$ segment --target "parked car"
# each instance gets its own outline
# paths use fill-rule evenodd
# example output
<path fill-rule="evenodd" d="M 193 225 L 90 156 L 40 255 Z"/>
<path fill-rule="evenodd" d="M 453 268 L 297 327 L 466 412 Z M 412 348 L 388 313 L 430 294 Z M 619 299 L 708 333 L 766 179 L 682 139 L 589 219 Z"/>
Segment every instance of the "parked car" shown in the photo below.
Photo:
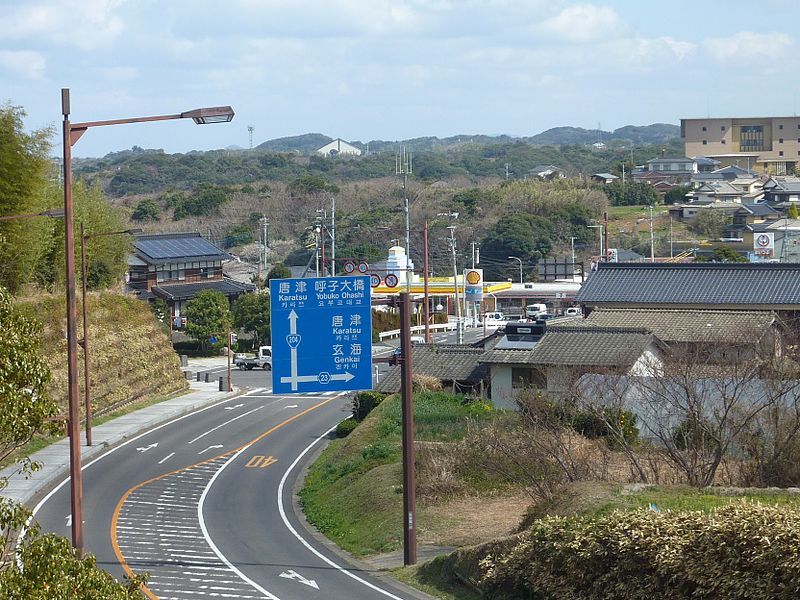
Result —
<path fill-rule="evenodd" d="M 582 316 L 582 311 L 581 307 L 577 306 L 573 306 L 575 307 L 568 307 L 565 312 L 565 316 Z"/>
<path fill-rule="evenodd" d="M 547 307 L 544 303 L 536 303 L 525 306 L 525 317 L 530 318 L 537 319 L 539 316 L 548 312 Z"/>
<path fill-rule="evenodd" d="M 271 346 L 261 346 L 254 357 L 240 354 L 234 354 L 233 364 L 241 370 L 251 370 L 257 366 L 266 370 L 271 370 L 272 366 L 272 357 Z"/>

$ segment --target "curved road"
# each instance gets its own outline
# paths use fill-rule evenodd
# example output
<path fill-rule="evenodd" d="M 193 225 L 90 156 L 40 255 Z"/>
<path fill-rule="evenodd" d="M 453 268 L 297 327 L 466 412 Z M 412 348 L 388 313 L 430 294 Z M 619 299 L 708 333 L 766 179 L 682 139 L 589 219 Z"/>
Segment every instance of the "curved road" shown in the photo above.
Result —
<path fill-rule="evenodd" d="M 235 374 L 238 386 L 258 382 L 263 386 L 169 422 L 114 448 L 84 467 L 85 545 L 103 567 L 119 578 L 129 571 L 150 573 L 146 594 L 149 598 L 172 599 L 224 598 L 310 599 L 389 599 L 421 598 L 421 594 L 396 587 L 392 582 L 344 563 L 341 558 L 331 554 L 300 525 L 292 508 L 292 490 L 307 452 L 349 413 L 349 403 L 339 394 L 275 396 L 269 392 L 269 373 L 255 371 Z M 69 537 L 69 489 L 63 482 L 36 506 L 36 517 L 43 529 Z"/>

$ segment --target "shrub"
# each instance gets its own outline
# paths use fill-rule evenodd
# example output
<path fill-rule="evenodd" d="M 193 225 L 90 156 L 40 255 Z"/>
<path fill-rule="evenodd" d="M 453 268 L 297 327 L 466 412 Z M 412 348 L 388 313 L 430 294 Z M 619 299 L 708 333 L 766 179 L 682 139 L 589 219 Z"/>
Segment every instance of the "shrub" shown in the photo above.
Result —
<path fill-rule="evenodd" d="M 335 431 L 337 437 L 342 438 L 346 437 L 357 427 L 358 423 L 356 420 L 351 418 L 343 421 L 338 424 Z"/>
<path fill-rule="evenodd" d="M 511 549 L 490 547 L 481 562 L 484 572 L 480 585 L 487 598 L 546 598 L 555 599 L 582 598 L 587 600 L 621 598 L 632 600 L 701 598 L 754 599 L 797 598 L 800 593 L 800 573 L 797 568 L 796 549 L 800 539 L 800 511 L 745 502 L 731 503 L 708 514 L 697 511 L 660 512 L 644 509 L 632 513 L 616 512 L 595 519 L 550 517 L 535 522 L 530 530 L 521 535 Z"/>
<path fill-rule="evenodd" d="M 365 391 L 359 393 L 354 396 L 352 405 L 353 417 L 356 421 L 360 422 L 377 406 L 384 400 L 386 396 L 378 392 Z"/>

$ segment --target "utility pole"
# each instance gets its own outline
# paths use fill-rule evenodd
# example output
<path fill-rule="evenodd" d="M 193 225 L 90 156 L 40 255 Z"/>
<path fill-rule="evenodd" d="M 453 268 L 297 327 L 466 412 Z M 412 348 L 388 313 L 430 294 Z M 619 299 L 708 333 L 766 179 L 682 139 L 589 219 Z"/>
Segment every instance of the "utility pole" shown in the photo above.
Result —
<path fill-rule="evenodd" d="M 335 216 L 336 199 L 335 196 L 332 196 L 331 203 L 332 203 L 331 224 L 331 275 L 336 276 L 336 239 Z"/>
<path fill-rule="evenodd" d="M 425 340 L 426 344 L 431 343 L 430 324 L 429 287 L 429 272 L 428 239 L 428 221 L 425 219 L 423 233 L 423 256 L 424 298 Z"/>
<path fill-rule="evenodd" d="M 402 185 L 404 201 L 405 225 L 406 279 L 406 292 L 410 294 L 412 271 L 410 267 L 410 262 L 411 258 L 410 251 L 410 217 L 409 202 L 407 190 L 407 179 L 409 174 L 413 173 L 413 160 L 411 154 L 406 152 L 405 147 L 401 147 L 401 152 L 396 157 L 396 175 L 402 175 Z"/>
<path fill-rule="evenodd" d="M 670 215 L 670 228 L 669 232 L 670 242 L 670 258 L 673 258 L 673 218 L 671 213 Z"/>
<path fill-rule="evenodd" d="M 457 344 L 463 344 L 463 324 L 461 306 L 459 297 L 457 264 L 456 251 L 456 241 L 454 234 L 455 226 L 452 225 L 447 228 L 450 229 L 450 234 L 449 243 L 452 256 L 452 260 L 454 277 L 454 284 L 457 324 Z"/>
<path fill-rule="evenodd" d="M 574 244 L 576 237 L 572 236 L 570 239 L 571 243 L 571 253 L 572 269 L 572 273 L 573 279 L 574 281 L 575 271 L 576 258 L 575 255 L 575 248 Z"/>
<path fill-rule="evenodd" d="M 510 163 L 506 162 L 505 165 L 505 179 L 508 180 L 509 180 L 510 174 Z"/>
<path fill-rule="evenodd" d="M 411 301 L 410 294 L 406 292 L 400 294 L 401 363 L 402 432 L 403 494 L 404 564 L 406 566 L 415 564 L 417 559 L 416 536 L 416 516 L 414 434 L 413 400 L 412 361 L 412 349 L 410 333 L 410 307 Z"/>
<path fill-rule="evenodd" d="M 651 262 L 654 262 L 654 240 L 653 217 L 653 207 L 652 204 L 649 208 L 650 242 L 650 246 Z"/>

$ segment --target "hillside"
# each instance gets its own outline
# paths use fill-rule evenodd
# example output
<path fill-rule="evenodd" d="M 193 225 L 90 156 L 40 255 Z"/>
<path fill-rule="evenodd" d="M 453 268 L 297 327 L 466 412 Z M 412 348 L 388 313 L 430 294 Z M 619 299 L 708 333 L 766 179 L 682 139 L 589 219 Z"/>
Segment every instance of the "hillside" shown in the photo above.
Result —
<path fill-rule="evenodd" d="M 90 371 L 91 375 L 93 407 L 96 415 L 128 401 L 148 401 L 169 395 L 188 388 L 180 368 L 179 359 L 173 350 L 166 334 L 160 328 L 144 302 L 130 297 L 108 291 L 89 294 L 89 332 L 91 355 Z M 48 393 L 67 411 L 67 384 L 64 298 L 62 294 L 40 294 L 17 299 L 20 309 L 43 322 L 44 328 L 41 346 L 53 374 Z M 79 386 L 83 395 L 83 352 L 79 349 Z"/>
<path fill-rule="evenodd" d="M 304 154 L 310 154 L 334 139 L 325 135 L 317 133 L 310 133 L 308 134 L 272 139 L 259 144 L 257 148 L 263 150 L 268 150 L 274 152 L 296 152 Z"/>

